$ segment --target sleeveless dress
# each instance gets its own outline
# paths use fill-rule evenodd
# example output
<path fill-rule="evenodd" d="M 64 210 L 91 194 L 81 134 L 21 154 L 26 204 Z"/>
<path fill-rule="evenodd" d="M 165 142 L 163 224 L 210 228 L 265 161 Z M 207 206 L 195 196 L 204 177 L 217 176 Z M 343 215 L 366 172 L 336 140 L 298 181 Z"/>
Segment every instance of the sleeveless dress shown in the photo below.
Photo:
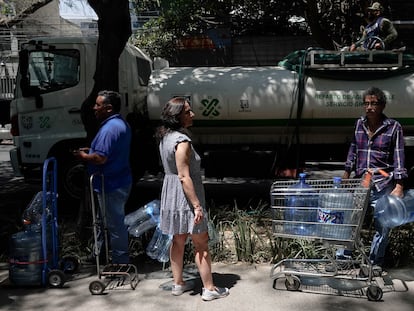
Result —
<path fill-rule="evenodd" d="M 172 235 L 189 233 L 194 234 L 208 231 L 207 220 L 208 216 L 205 207 L 205 197 L 204 188 L 202 183 L 201 166 L 201 158 L 194 149 L 189 136 L 180 132 L 174 131 L 165 135 L 160 142 L 159 149 L 165 175 L 163 181 L 161 193 L 160 228 L 163 233 Z M 177 145 L 182 142 L 190 142 L 191 148 L 190 165 L 189 169 L 196 193 L 202 207 L 204 216 L 202 222 L 196 225 L 194 223 L 194 213 L 192 205 L 187 199 L 184 192 L 183 187 L 179 179 L 176 165 L 175 154 Z"/>

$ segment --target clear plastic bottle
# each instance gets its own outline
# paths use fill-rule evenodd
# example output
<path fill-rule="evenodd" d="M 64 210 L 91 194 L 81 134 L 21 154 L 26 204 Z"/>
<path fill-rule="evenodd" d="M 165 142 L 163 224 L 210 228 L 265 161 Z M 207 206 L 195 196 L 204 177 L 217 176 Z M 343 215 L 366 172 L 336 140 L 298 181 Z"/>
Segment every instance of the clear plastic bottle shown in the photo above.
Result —
<path fill-rule="evenodd" d="M 160 201 L 158 200 L 153 200 L 137 210 L 126 215 L 124 221 L 125 225 L 129 228 L 130 227 L 137 226 L 141 223 L 145 222 L 151 218 L 151 216 L 158 215 L 160 214 Z"/>
<path fill-rule="evenodd" d="M 161 262 L 168 262 L 169 260 L 169 250 L 171 245 L 172 237 L 172 236 L 164 234 L 162 232 L 159 227 L 160 226 L 157 226 L 154 232 L 153 236 L 148 245 L 146 249 L 147 254 L 150 258 L 155 259 Z"/>
<path fill-rule="evenodd" d="M 43 209 L 43 192 L 41 191 L 37 192 L 23 213 L 23 217 L 22 221 L 25 228 L 29 228 L 31 227 L 35 231 L 39 230 L 40 226 L 41 226 Z M 37 227 L 39 228 L 36 230 L 36 226 Z"/>
<path fill-rule="evenodd" d="M 414 190 L 409 190 L 404 192 L 404 197 L 400 198 L 392 195 L 382 196 L 377 202 L 375 206 L 374 217 L 385 227 L 392 228 L 406 224 L 414 221 Z"/>
<path fill-rule="evenodd" d="M 318 202 L 318 197 L 316 193 L 309 184 L 306 183 L 306 173 L 299 173 L 299 181 L 291 187 L 292 191 L 289 191 L 286 200 L 285 220 L 287 221 L 284 225 L 284 231 L 288 234 L 310 236 L 314 229 L 314 224 L 311 223 L 316 221 L 316 217 L 317 213 L 316 209 Z"/>
<path fill-rule="evenodd" d="M 324 238 L 341 239 L 348 240 L 352 238 L 352 229 L 351 222 L 353 203 L 353 197 L 352 193 L 341 187 L 342 178 L 338 177 L 334 177 L 333 182 L 333 189 L 326 190 L 326 193 L 320 193 L 319 206 L 317 218 L 319 222 L 324 224 L 319 225 L 319 235 Z"/>
<path fill-rule="evenodd" d="M 153 200 L 142 207 L 133 212 L 126 215 L 124 222 L 127 227 L 128 233 L 135 237 L 138 237 L 149 230 L 157 226 L 159 222 L 160 208 L 160 200 Z"/>
<path fill-rule="evenodd" d="M 155 228 L 159 223 L 159 215 L 150 215 L 150 217 L 146 220 L 137 224 L 131 225 L 128 229 L 129 234 L 135 237 L 139 237 L 143 234 L 151 229 Z"/>

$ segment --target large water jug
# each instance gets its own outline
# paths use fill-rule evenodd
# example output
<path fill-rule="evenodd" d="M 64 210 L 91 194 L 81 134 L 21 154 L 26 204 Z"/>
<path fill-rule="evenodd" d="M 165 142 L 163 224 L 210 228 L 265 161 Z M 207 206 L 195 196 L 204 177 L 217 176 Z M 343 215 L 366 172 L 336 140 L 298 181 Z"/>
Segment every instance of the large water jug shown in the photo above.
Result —
<path fill-rule="evenodd" d="M 171 235 L 163 234 L 159 227 L 160 226 L 157 226 L 154 232 L 153 236 L 148 245 L 146 249 L 146 253 L 150 258 L 155 259 L 161 262 L 168 262 L 169 260 L 169 251 L 171 244 L 172 240 L 172 236 Z"/>
<path fill-rule="evenodd" d="M 318 197 L 316 193 L 309 184 L 306 183 L 306 173 L 299 173 L 299 181 L 291 187 L 287 193 L 286 200 L 285 221 L 284 226 L 284 231 L 286 234 L 301 235 L 305 236 L 312 235 L 314 228 L 314 224 L 310 224 L 316 222 L 316 217 L 317 213 L 316 209 L 318 202 Z"/>
<path fill-rule="evenodd" d="M 124 222 L 127 227 L 128 233 L 135 237 L 138 237 L 151 229 L 156 227 L 159 222 L 160 206 L 160 200 L 155 200 L 148 203 L 142 207 L 135 211 L 126 215 Z"/>
<path fill-rule="evenodd" d="M 410 189 L 404 193 L 404 197 L 400 198 L 392 195 L 382 196 L 377 202 L 375 206 L 374 214 L 374 218 L 378 221 L 385 227 L 392 228 L 403 225 L 407 223 L 414 222 L 414 190 Z"/>
<path fill-rule="evenodd" d="M 33 231 L 22 231 L 16 233 L 11 236 L 10 241 L 9 277 L 11 284 L 22 286 L 31 285 L 40 285 L 42 281 L 43 257 L 41 233 Z"/>
<path fill-rule="evenodd" d="M 318 232 L 320 237 L 343 240 L 342 239 L 348 240 L 352 238 L 352 221 L 353 199 L 353 194 L 344 188 L 341 188 L 341 183 L 342 179 L 339 177 L 334 177 L 333 182 L 333 188 L 320 193 L 319 202 L 319 207 L 317 217 L 319 223 L 320 223 Z"/>

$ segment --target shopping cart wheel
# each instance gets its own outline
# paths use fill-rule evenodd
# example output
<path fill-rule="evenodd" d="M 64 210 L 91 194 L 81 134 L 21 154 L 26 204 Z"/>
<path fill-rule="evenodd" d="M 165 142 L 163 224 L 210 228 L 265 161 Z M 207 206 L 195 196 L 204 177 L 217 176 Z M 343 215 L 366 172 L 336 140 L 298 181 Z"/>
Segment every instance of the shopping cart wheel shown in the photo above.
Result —
<path fill-rule="evenodd" d="M 292 291 L 297 291 L 299 288 L 301 284 L 300 279 L 298 277 L 294 276 L 291 276 L 285 280 L 285 285 L 287 290 Z M 289 279 L 290 277 L 290 281 Z"/>
<path fill-rule="evenodd" d="M 48 282 L 49 286 L 56 288 L 58 288 L 62 287 L 65 282 L 65 277 L 64 273 L 60 270 L 52 270 L 48 272 Z"/>
<path fill-rule="evenodd" d="M 60 269 L 65 272 L 63 273 L 72 274 L 78 271 L 80 264 L 80 260 L 78 257 L 74 256 L 64 256 L 60 262 Z"/>
<path fill-rule="evenodd" d="M 367 288 L 366 296 L 367 295 L 369 301 L 379 301 L 381 300 L 383 296 L 383 292 L 381 288 L 375 285 L 372 285 Z"/>
<path fill-rule="evenodd" d="M 96 281 L 92 281 L 89 286 L 89 289 L 92 295 L 99 295 L 103 293 L 105 289 L 106 285 L 105 286 L 104 282 L 103 282 L 99 280 L 94 280 Z"/>

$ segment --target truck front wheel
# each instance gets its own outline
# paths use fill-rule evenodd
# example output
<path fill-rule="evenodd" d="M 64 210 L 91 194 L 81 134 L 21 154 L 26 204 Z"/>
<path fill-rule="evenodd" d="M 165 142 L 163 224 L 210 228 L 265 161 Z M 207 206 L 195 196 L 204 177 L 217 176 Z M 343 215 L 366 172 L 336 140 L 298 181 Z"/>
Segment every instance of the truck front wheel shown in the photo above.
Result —
<path fill-rule="evenodd" d="M 81 198 L 84 192 L 85 186 L 85 176 L 86 168 L 84 164 L 77 161 L 66 159 L 61 160 L 62 166 L 59 170 L 60 173 L 58 179 L 60 182 L 61 187 L 60 193 L 64 192 L 67 197 L 77 200 Z"/>

